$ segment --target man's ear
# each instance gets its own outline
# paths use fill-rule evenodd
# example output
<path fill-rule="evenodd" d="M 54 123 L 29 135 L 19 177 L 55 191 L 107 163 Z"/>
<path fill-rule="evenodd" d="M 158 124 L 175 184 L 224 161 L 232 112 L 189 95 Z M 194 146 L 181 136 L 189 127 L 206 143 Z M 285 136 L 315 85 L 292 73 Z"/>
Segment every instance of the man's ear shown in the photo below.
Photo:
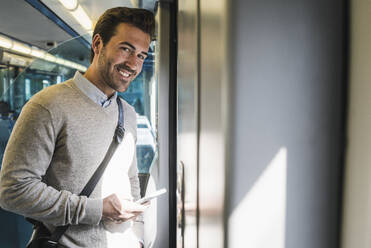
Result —
<path fill-rule="evenodd" d="M 95 34 L 92 40 L 92 48 L 93 50 L 95 55 L 98 55 L 99 54 L 101 49 L 103 46 L 103 42 L 101 36 L 99 34 Z"/>

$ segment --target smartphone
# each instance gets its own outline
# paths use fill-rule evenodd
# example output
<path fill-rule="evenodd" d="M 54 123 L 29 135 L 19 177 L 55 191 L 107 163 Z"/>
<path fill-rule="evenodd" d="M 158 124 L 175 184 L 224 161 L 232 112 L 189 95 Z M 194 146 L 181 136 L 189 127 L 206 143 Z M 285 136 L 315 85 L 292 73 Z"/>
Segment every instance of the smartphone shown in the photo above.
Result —
<path fill-rule="evenodd" d="M 140 199 L 136 201 L 136 203 L 141 204 L 145 202 L 149 201 L 161 195 L 166 193 L 168 191 L 164 188 L 161 189 L 151 194 Z"/>

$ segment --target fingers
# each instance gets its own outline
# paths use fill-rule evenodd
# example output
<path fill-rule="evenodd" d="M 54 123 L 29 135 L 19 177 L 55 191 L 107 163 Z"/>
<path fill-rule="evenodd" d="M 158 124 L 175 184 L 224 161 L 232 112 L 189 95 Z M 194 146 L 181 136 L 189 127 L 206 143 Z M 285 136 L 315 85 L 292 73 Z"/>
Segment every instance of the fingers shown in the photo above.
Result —
<path fill-rule="evenodd" d="M 133 212 L 140 212 L 140 213 L 144 211 L 148 208 L 148 205 L 139 204 L 132 201 L 124 200 L 122 202 L 122 208 L 124 211 Z"/>
<path fill-rule="evenodd" d="M 106 220 L 112 221 L 115 222 L 116 220 L 111 217 L 107 216 L 103 216 L 103 219 Z"/>
<path fill-rule="evenodd" d="M 118 212 L 116 213 L 121 213 L 122 207 L 122 206 L 119 199 L 117 197 L 115 194 L 116 198 L 115 196 L 112 200 L 112 204 L 113 208 Z"/>
<path fill-rule="evenodd" d="M 131 213 L 124 213 L 120 215 L 119 214 L 118 219 L 127 220 L 134 218 L 139 214 Z"/>
<path fill-rule="evenodd" d="M 127 204 L 127 206 L 124 205 L 120 215 L 115 218 L 117 223 L 118 220 L 122 222 L 131 220 L 135 218 L 139 215 L 143 213 L 143 211 L 148 207 L 144 206 L 140 206 L 141 205 L 140 204 L 133 205 Z M 140 205 L 138 206 L 136 205 Z"/>
<path fill-rule="evenodd" d="M 138 215 L 142 213 L 148 208 L 149 204 L 149 202 L 142 204 L 136 203 L 130 200 L 125 199 L 121 200 L 114 194 L 111 195 L 103 199 L 103 218 L 112 221 L 116 223 L 121 223 L 132 219 L 137 217 Z"/>
<path fill-rule="evenodd" d="M 118 197 L 114 194 L 113 194 L 103 199 L 103 209 L 102 216 L 107 219 L 111 219 L 115 220 L 117 216 L 118 216 L 121 214 L 122 206 Z"/>
<path fill-rule="evenodd" d="M 128 219 L 134 216 L 135 214 L 134 212 L 124 211 L 117 217 L 122 218 L 126 218 Z"/>
<path fill-rule="evenodd" d="M 139 212 L 137 213 L 124 213 L 115 218 L 113 221 L 114 222 L 118 224 L 120 224 L 127 221 L 134 219 L 141 213 Z"/>

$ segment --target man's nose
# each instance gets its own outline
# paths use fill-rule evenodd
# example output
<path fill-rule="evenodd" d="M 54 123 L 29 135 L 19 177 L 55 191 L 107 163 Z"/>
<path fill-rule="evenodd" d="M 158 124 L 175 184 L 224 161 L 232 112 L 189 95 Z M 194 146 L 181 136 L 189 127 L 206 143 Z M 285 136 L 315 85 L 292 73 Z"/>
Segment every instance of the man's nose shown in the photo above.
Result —
<path fill-rule="evenodd" d="M 137 62 L 137 58 L 135 54 L 131 54 L 130 57 L 129 55 L 125 63 L 127 67 L 128 66 L 131 70 L 135 71 L 137 68 L 138 63 Z"/>

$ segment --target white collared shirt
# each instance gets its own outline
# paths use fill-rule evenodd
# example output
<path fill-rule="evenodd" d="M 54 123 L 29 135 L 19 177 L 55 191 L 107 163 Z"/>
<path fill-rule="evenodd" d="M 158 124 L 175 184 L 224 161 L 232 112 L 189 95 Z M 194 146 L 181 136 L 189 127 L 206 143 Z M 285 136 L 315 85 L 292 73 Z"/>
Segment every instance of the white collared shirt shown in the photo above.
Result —
<path fill-rule="evenodd" d="M 76 72 L 73 79 L 77 87 L 94 102 L 98 104 L 104 108 L 109 107 L 112 102 L 116 100 L 117 95 L 116 91 L 113 96 L 109 98 L 98 88 L 81 74 L 78 70 Z"/>

